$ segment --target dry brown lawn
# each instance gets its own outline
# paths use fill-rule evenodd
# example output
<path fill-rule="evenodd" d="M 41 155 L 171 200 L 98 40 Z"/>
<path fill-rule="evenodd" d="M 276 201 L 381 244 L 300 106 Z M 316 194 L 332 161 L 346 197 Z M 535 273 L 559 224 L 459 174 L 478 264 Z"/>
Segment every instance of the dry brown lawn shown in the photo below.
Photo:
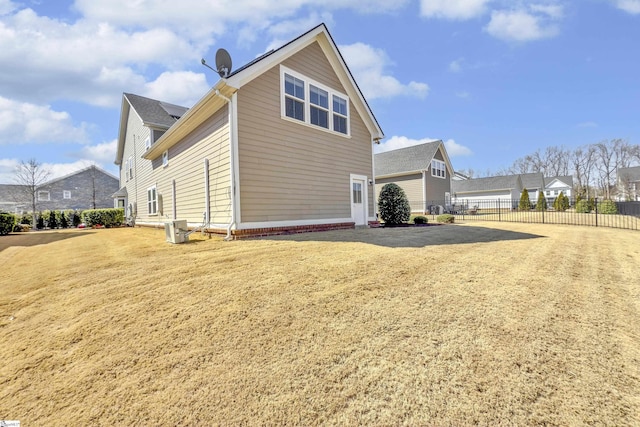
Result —
<path fill-rule="evenodd" d="M 163 230 L 132 229 L 38 232 L 0 237 L 0 419 L 21 420 L 23 426 L 92 425 L 640 425 L 640 232 L 575 226 L 495 223 L 399 229 L 352 230 L 233 242 L 202 238 L 185 245 L 166 244 Z"/>

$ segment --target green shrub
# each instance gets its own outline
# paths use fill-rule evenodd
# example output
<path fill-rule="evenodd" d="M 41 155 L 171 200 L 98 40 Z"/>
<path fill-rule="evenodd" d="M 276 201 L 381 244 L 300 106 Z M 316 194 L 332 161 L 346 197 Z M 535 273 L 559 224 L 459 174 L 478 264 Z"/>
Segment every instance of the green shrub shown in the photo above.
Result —
<path fill-rule="evenodd" d="M 528 190 L 525 188 L 522 192 L 519 203 L 518 208 L 520 210 L 530 210 L 531 208 L 531 203 L 529 197 Z"/>
<path fill-rule="evenodd" d="M 455 219 L 455 216 L 450 214 L 443 214 L 436 217 L 437 222 L 442 223 L 454 223 Z"/>
<path fill-rule="evenodd" d="M 617 206 L 614 201 L 610 200 L 606 199 L 608 200 L 604 200 L 599 204 L 598 209 L 598 213 L 603 214 L 618 214 L 618 211 Z"/>
<path fill-rule="evenodd" d="M 535 208 L 538 211 L 543 211 L 547 210 L 547 202 L 545 197 L 542 191 L 538 191 L 538 197 L 537 202 Z"/>
<path fill-rule="evenodd" d="M 589 211 L 594 211 L 596 206 L 596 202 L 594 198 L 593 197 L 589 197 L 591 198 L 588 198 L 588 203 Z"/>
<path fill-rule="evenodd" d="M 43 229 L 45 228 L 45 224 L 43 214 L 41 211 L 37 216 L 37 229 Z"/>
<path fill-rule="evenodd" d="M 14 227 L 17 222 L 17 217 L 13 214 L 5 212 L 0 212 L 0 235 L 6 235 L 13 231 Z"/>
<path fill-rule="evenodd" d="M 122 225 L 124 222 L 124 208 L 109 208 L 107 209 L 98 209 L 86 210 L 82 212 L 82 220 L 88 227 L 100 225 L 108 228 Z"/>
<path fill-rule="evenodd" d="M 56 211 L 51 210 L 53 211 L 49 211 L 48 222 L 48 226 L 50 229 L 54 229 L 58 227 L 56 212 Z"/>
<path fill-rule="evenodd" d="M 428 223 L 428 219 L 426 217 L 422 216 L 417 216 L 413 218 L 414 225 L 415 224 L 426 224 Z"/>
<path fill-rule="evenodd" d="M 31 226 L 30 224 L 26 224 L 16 223 L 14 227 L 14 232 L 27 232 L 31 230 Z"/>
<path fill-rule="evenodd" d="M 82 220 L 81 217 L 82 211 L 72 211 L 72 218 L 71 223 L 73 227 L 76 227 L 81 224 Z"/>
<path fill-rule="evenodd" d="M 61 228 L 65 229 L 69 227 L 69 224 L 65 212 L 59 211 L 57 212 L 61 215 L 59 215 L 59 224 Z"/>
<path fill-rule="evenodd" d="M 591 211 L 587 200 L 582 199 L 577 202 L 575 206 L 577 214 L 578 213 L 588 213 Z"/>
<path fill-rule="evenodd" d="M 410 206 L 405 193 L 396 183 L 389 183 L 384 185 L 381 191 L 378 202 L 380 217 L 385 224 L 394 225 L 403 223 L 409 220 L 410 216 Z"/>
<path fill-rule="evenodd" d="M 19 221 L 20 224 L 32 225 L 33 219 L 33 215 L 28 213 L 26 213 L 22 215 L 20 220 Z"/>

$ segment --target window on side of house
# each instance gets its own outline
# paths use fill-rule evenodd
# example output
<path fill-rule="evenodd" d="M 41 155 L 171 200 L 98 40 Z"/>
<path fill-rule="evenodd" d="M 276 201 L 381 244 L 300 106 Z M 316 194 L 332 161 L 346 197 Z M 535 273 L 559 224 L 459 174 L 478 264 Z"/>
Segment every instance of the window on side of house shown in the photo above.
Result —
<path fill-rule="evenodd" d="M 168 150 L 165 150 L 162 155 L 162 163 L 163 167 L 164 167 L 168 166 L 169 160 L 169 155 Z"/>
<path fill-rule="evenodd" d="M 157 195 L 156 186 L 155 186 L 148 188 L 147 192 L 148 206 L 148 214 L 151 215 L 157 215 L 158 201 Z"/>
<path fill-rule="evenodd" d="M 50 201 L 50 192 L 48 191 L 38 191 L 37 193 L 38 201 Z"/>
<path fill-rule="evenodd" d="M 349 136 L 350 132 L 349 123 L 349 98 L 345 95 L 294 71 L 282 66 L 281 70 L 282 98 L 282 117 L 296 120 L 314 127 Z"/>
<path fill-rule="evenodd" d="M 149 149 L 151 146 L 151 140 L 150 136 L 147 136 L 145 140 L 145 151 Z"/>
<path fill-rule="evenodd" d="M 433 159 L 431 162 L 431 175 L 435 177 L 444 178 L 446 178 L 446 167 L 444 162 L 439 160 Z"/>
<path fill-rule="evenodd" d="M 127 162 L 127 168 L 128 180 L 133 179 L 134 163 L 133 158 L 134 157 L 130 156 Z"/>
<path fill-rule="evenodd" d="M 71 191 L 67 190 L 63 190 L 63 199 L 71 199 Z"/>

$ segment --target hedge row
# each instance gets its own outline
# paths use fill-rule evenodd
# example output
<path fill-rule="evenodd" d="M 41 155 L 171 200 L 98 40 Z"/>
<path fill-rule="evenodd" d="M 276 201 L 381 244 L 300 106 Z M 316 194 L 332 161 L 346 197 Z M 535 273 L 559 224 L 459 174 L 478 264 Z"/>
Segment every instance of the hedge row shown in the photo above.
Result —
<path fill-rule="evenodd" d="M 122 225 L 124 222 L 124 208 L 110 208 L 108 209 L 100 209 L 86 210 L 82 212 L 82 220 L 88 227 L 100 225 L 108 228 Z"/>

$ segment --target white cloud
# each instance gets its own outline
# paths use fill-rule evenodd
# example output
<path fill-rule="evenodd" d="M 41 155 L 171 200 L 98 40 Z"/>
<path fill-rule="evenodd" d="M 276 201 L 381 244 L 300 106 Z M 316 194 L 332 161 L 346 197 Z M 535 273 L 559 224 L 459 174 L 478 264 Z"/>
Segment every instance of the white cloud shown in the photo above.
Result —
<path fill-rule="evenodd" d="M 77 156 L 84 160 L 101 164 L 111 164 L 115 161 L 117 146 L 117 141 L 115 138 L 114 140 L 94 145 L 89 145 L 83 146 Z"/>
<path fill-rule="evenodd" d="M 613 0 L 616 7 L 628 13 L 633 14 L 640 14 L 640 0 Z"/>
<path fill-rule="evenodd" d="M 559 33 L 559 29 L 555 22 L 562 16 L 562 9 L 558 7 L 531 5 L 529 11 L 524 10 L 502 11 L 493 11 L 491 15 L 491 19 L 485 30 L 491 35 L 502 40 L 524 42 L 554 37 Z"/>
<path fill-rule="evenodd" d="M 29 103 L 24 103 L 0 97 L 0 145 L 5 144 L 38 143 L 61 142 L 67 143 L 72 142 L 83 143 L 87 141 L 87 125 L 83 123 L 79 127 L 73 124 L 70 115 L 66 112 L 54 111 L 48 106 L 42 106 Z"/>
<path fill-rule="evenodd" d="M 15 183 L 14 181 L 15 173 L 16 169 L 20 162 L 16 159 L 4 159 L 0 158 L 0 183 L 5 184 L 11 184 Z"/>
<path fill-rule="evenodd" d="M 455 142 L 452 138 L 444 142 L 449 157 L 469 156 L 473 154 L 471 150 L 468 148 Z"/>
<path fill-rule="evenodd" d="M 486 11 L 486 7 L 490 0 L 421 0 L 420 5 L 421 15 L 428 18 L 442 18 L 452 20 L 467 20 L 481 15 Z"/>
<path fill-rule="evenodd" d="M 425 83 L 412 81 L 404 84 L 386 72 L 385 68 L 392 64 L 385 52 L 363 43 L 356 43 L 351 45 L 340 46 L 339 48 L 344 57 L 347 64 L 367 99 L 385 98 L 402 95 L 422 98 L 426 97 L 429 91 L 429 86 Z"/>
<path fill-rule="evenodd" d="M 374 146 L 375 153 L 380 153 L 413 146 L 430 142 L 437 141 L 437 139 L 429 138 L 413 139 L 403 136 L 393 136 L 386 141 Z M 464 156 L 472 155 L 472 151 L 468 148 L 457 143 L 452 138 L 444 142 L 449 157 Z"/>
<path fill-rule="evenodd" d="M 157 99 L 168 102 L 187 107 L 193 106 L 210 88 L 207 83 L 204 74 L 186 71 L 182 72 L 166 72 L 161 74 L 155 81 L 145 84 L 142 94 L 153 99 Z"/>
<path fill-rule="evenodd" d="M 453 61 L 449 64 L 449 69 L 450 71 L 455 73 L 459 73 L 463 70 L 463 66 L 464 58 L 460 58 Z"/>

